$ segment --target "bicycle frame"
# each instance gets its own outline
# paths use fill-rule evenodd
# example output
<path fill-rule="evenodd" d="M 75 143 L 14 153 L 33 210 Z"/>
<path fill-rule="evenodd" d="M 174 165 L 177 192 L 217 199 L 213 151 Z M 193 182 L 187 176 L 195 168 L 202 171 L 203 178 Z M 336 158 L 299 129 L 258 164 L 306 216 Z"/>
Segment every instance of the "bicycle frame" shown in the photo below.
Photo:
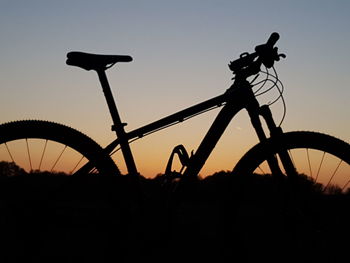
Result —
<path fill-rule="evenodd" d="M 120 146 L 126 165 L 129 174 L 138 174 L 135 162 L 130 147 L 130 141 L 147 135 L 162 129 L 173 125 L 217 107 L 223 106 L 210 128 L 197 149 L 190 159 L 186 169 L 183 175 L 197 175 L 200 171 L 230 122 L 239 111 L 246 108 L 249 114 L 251 121 L 260 141 L 265 140 L 266 136 L 261 124 L 259 116 L 260 106 L 253 93 L 250 84 L 245 80 L 237 81 L 223 94 L 170 115 L 159 120 L 128 132 L 123 128 L 127 125 L 121 121 L 106 75 L 105 71 L 97 71 L 113 122 L 112 130 L 116 131 L 117 139 L 110 143 L 103 151 L 107 154 L 111 154 L 116 147 Z M 261 114 L 268 123 L 271 134 L 277 129 L 273 121 L 272 116 L 267 119 L 266 114 Z"/>

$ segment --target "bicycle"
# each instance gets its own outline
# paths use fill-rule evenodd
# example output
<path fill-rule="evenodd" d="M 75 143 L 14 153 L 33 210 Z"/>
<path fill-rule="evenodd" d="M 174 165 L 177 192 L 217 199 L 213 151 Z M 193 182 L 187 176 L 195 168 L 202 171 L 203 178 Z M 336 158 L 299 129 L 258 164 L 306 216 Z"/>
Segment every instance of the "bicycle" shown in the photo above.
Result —
<path fill-rule="evenodd" d="M 283 98 L 283 86 L 274 68 L 274 64 L 286 55 L 278 53 L 278 49 L 275 45 L 279 38 L 279 33 L 272 33 L 267 42 L 261 45 L 256 46 L 253 53 L 243 53 L 237 60 L 230 62 L 229 67 L 234 75 L 234 81 L 231 87 L 220 95 L 180 111 L 131 131 L 126 131 L 125 124 L 121 119 L 107 79 L 106 70 L 119 63 L 132 61 L 132 57 L 124 55 L 102 55 L 79 52 L 68 52 L 66 64 L 97 72 L 113 122 L 112 129 L 118 137 L 105 147 L 100 146 L 86 135 L 74 129 L 64 125 L 52 122 L 37 120 L 25 120 L 6 123 L 0 125 L 0 160 L 14 162 L 25 160 L 29 165 L 29 171 L 42 170 L 57 171 L 59 166 L 64 166 L 64 155 L 71 151 L 78 156 L 74 164 L 72 153 L 68 154 L 66 166 L 70 165 L 69 174 L 98 173 L 112 175 L 122 175 L 111 157 L 116 151 L 121 150 L 129 175 L 137 175 L 138 171 L 133 156 L 130 145 L 134 141 L 157 131 L 179 123 L 218 107 L 222 107 L 210 128 L 197 149 L 190 156 L 182 145 L 176 146 L 170 156 L 164 177 L 171 181 L 173 177 L 189 178 L 197 176 L 223 133 L 231 121 L 240 110 L 246 109 L 250 117 L 251 122 L 260 142 L 246 153 L 233 169 L 233 174 L 250 174 L 267 168 L 273 175 L 286 175 L 291 178 L 295 177 L 299 174 L 305 174 L 315 181 L 323 181 L 325 189 L 333 183 L 337 174 L 342 170 L 341 188 L 344 192 L 348 188 L 350 181 L 343 177 L 349 172 L 350 162 L 350 144 L 331 136 L 317 132 L 299 131 L 284 133 L 280 124 L 276 125 L 269 106 L 278 100 L 283 100 L 285 116 L 285 106 Z M 279 97 L 271 103 L 266 105 L 260 105 L 256 97 L 266 93 L 274 88 L 278 89 Z M 178 172 L 172 171 L 172 164 L 174 156 L 178 156 L 183 168 Z M 301 153 L 292 154 L 294 149 L 301 149 L 306 156 L 306 160 L 301 163 L 301 167 L 297 167 L 297 161 L 301 157 Z M 312 166 L 310 154 L 318 151 L 316 168 Z M 267 75 L 262 81 L 256 81 L 259 73 Z M 262 125 L 262 118 L 266 123 L 270 136 L 265 131 Z M 55 153 L 50 152 L 49 147 L 55 144 Z M 328 180 L 322 170 L 324 167 L 329 174 Z M 332 158 L 331 162 L 326 165 L 326 159 Z M 268 83 L 273 83 L 270 87 L 264 90 Z M 34 168 L 34 161 L 39 164 Z M 269 69 L 273 69 L 273 73 L 269 73 Z M 331 164 L 335 168 L 330 171 Z M 22 158 L 15 155 L 22 154 Z M 38 155 L 35 160 L 34 153 Z M 265 71 L 260 70 L 265 66 Z"/>

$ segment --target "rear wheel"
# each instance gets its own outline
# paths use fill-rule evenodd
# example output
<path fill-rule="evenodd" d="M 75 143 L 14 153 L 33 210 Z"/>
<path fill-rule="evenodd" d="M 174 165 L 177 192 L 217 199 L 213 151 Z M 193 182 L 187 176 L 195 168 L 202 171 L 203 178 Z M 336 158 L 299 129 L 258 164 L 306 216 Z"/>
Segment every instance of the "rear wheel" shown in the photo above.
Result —
<path fill-rule="evenodd" d="M 58 174 L 65 174 L 69 175 L 78 173 L 85 164 L 90 163 L 89 169 L 85 169 L 86 173 L 113 174 L 120 174 L 118 169 L 110 157 L 104 154 L 102 148 L 90 138 L 82 133 L 64 125 L 46 121 L 27 120 L 25 121 L 18 121 L 2 124 L 0 126 L 0 162 L 2 166 L 1 173 L 10 175 L 17 172 L 35 173 L 48 172 Z"/>

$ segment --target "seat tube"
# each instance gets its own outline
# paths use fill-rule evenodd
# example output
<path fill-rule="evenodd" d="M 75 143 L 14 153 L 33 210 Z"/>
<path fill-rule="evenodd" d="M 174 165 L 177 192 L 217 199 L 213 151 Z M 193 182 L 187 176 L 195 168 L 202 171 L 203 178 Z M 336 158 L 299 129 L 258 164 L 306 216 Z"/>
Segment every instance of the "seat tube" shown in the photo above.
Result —
<path fill-rule="evenodd" d="M 119 115 L 115 101 L 109 85 L 105 70 L 98 70 L 97 72 L 107 103 L 112 119 L 113 123 L 112 130 L 115 131 L 119 139 L 122 152 L 127 168 L 129 174 L 134 175 L 138 174 L 135 162 L 132 154 L 127 135 L 124 128 L 126 125 L 126 123 L 122 123 L 121 119 Z"/>

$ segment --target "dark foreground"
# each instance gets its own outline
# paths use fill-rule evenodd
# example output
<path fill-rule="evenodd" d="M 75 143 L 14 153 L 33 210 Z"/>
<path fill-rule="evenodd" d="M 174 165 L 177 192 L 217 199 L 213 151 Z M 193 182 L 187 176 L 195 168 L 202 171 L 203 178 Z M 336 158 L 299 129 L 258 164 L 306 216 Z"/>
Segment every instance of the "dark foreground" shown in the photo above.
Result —
<path fill-rule="evenodd" d="M 229 177 L 224 173 L 220 173 L 201 181 L 187 182 L 178 185 L 174 194 L 167 187 L 161 187 L 160 179 L 147 180 L 143 178 L 86 176 L 80 177 L 46 176 L 42 175 L 6 177 L 0 177 L 0 209 L 1 244 L 0 262 L 255 262 L 265 261 L 274 262 L 343 262 L 348 260 L 350 209 L 350 195 L 322 195 L 307 183 L 293 192 L 288 184 L 259 176 L 248 178 Z"/>

